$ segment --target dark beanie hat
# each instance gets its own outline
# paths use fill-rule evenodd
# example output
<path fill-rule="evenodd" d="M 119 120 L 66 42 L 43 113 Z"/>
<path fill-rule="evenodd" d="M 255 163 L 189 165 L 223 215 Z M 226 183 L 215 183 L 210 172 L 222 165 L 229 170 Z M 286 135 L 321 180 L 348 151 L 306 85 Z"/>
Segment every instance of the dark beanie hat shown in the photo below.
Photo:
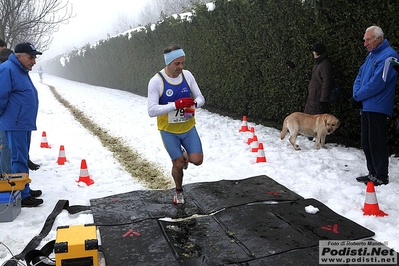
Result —
<path fill-rule="evenodd" d="M 319 55 L 320 55 L 326 52 L 326 48 L 323 44 L 319 43 L 315 44 L 313 49 L 311 50 L 314 51 Z"/>

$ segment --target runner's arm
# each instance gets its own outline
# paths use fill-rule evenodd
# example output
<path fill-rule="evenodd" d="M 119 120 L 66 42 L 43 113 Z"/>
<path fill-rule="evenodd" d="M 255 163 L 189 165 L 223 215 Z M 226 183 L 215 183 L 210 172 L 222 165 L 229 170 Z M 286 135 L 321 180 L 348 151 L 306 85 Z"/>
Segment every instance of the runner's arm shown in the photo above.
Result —
<path fill-rule="evenodd" d="M 174 101 L 169 103 L 164 105 L 160 105 L 159 102 L 160 95 L 162 94 L 163 83 L 161 78 L 157 75 L 150 79 L 148 86 L 148 98 L 147 102 L 148 114 L 150 117 L 154 117 L 162 115 L 170 112 L 176 109 Z"/>
<path fill-rule="evenodd" d="M 202 107 L 205 103 L 205 99 L 201 92 L 197 83 L 194 77 L 190 71 L 186 70 L 184 70 L 184 74 L 188 83 L 190 87 L 190 89 L 197 106 L 195 107 L 199 108 Z"/>

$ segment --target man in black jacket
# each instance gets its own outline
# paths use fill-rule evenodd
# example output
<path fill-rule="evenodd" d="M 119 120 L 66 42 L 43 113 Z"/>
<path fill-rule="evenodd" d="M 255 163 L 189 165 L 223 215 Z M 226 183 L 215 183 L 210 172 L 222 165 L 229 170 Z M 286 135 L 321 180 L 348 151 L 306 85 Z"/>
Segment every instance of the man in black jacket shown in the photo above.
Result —
<path fill-rule="evenodd" d="M 305 107 L 304 113 L 311 114 L 319 114 L 330 113 L 329 102 L 329 98 L 331 90 L 333 86 L 332 64 L 327 54 L 326 47 L 320 43 L 316 43 L 312 50 L 313 56 L 315 60 L 315 64 L 312 70 L 311 77 L 308 86 L 308 94 Z"/>

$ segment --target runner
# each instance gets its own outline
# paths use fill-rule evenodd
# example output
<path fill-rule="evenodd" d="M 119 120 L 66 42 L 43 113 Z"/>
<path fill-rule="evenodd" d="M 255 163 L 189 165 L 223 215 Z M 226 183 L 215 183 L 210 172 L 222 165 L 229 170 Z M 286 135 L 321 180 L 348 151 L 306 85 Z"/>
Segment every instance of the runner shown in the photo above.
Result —
<path fill-rule="evenodd" d="M 40 82 L 44 81 L 43 80 L 43 69 L 41 65 L 38 70 L 39 75 L 40 79 Z"/>
<path fill-rule="evenodd" d="M 174 45 L 165 49 L 164 56 L 166 67 L 153 76 L 149 82 L 148 87 L 148 113 L 150 117 L 157 117 L 158 130 L 160 131 L 163 143 L 172 161 L 172 175 L 175 183 L 176 191 L 174 197 L 174 204 L 184 204 L 183 187 L 182 189 L 183 177 L 183 169 L 187 168 L 189 162 L 195 165 L 201 165 L 203 161 L 203 152 L 201 142 L 195 126 L 195 109 L 200 107 L 206 102 L 191 72 L 183 69 L 185 61 L 185 54 L 183 50 L 180 46 Z"/>

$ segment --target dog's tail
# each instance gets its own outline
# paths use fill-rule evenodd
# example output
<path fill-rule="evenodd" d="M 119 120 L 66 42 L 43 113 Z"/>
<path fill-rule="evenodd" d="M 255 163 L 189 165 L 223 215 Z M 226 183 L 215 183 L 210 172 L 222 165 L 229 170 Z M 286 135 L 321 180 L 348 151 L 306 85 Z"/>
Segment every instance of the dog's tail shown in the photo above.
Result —
<path fill-rule="evenodd" d="M 282 141 L 285 137 L 287 132 L 287 123 L 286 118 L 283 123 L 283 126 L 280 137 Z"/>

